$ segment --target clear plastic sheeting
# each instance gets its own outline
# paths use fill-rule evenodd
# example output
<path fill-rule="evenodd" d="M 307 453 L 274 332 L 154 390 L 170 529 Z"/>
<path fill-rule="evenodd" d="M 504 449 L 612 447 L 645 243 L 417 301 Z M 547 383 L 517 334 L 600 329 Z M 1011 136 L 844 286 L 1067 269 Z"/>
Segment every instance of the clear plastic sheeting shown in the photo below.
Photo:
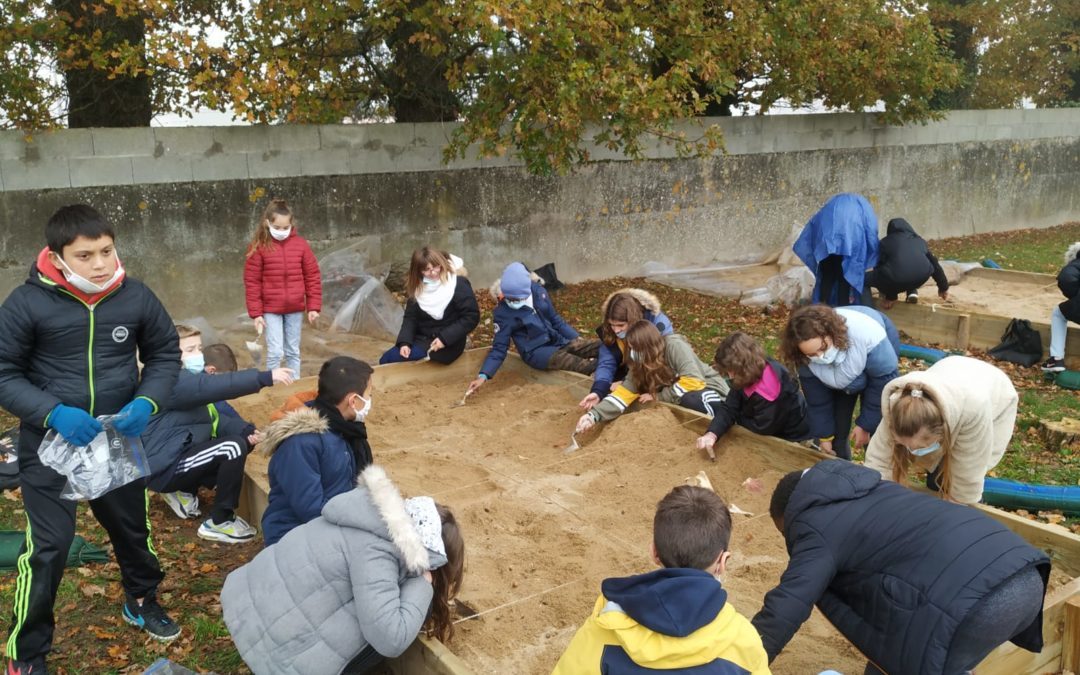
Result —
<path fill-rule="evenodd" d="M 113 490 L 148 476 L 150 472 L 141 440 L 137 437 L 126 437 L 112 426 L 118 416 L 111 415 L 97 417 L 104 429 L 86 446 L 75 446 L 54 430 L 50 430 L 45 436 L 39 448 L 39 457 L 43 463 L 66 477 L 68 481 L 61 493 L 61 498 L 74 501 L 95 499 Z"/>
<path fill-rule="evenodd" d="M 334 304 L 333 299 L 327 297 L 326 288 L 324 284 L 324 310 L 332 315 L 331 329 L 394 342 L 403 320 L 403 309 L 395 297 L 378 278 L 360 274 L 352 283 L 352 291 L 343 299 Z M 348 292 L 349 288 L 342 286 L 335 290 Z"/>

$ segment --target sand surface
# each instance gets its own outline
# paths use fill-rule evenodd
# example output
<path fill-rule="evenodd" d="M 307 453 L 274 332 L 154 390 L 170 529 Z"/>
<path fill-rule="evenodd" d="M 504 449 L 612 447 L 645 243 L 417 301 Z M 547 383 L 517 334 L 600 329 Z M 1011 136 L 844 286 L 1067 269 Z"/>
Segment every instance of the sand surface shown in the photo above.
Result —
<path fill-rule="evenodd" d="M 724 584 L 736 609 L 749 618 L 760 608 L 763 595 L 776 584 L 788 560 L 783 541 L 766 514 L 769 496 L 780 476 L 747 450 L 730 444 L 718 446 L 718 463 L 711 464 L 692 448 L 696 433 L 684 427 L 669 409 L 656 406 L 625 416 L 601 430 L 573 455 L 563 453 L 578 414 L 575 396 L 567 388 L 531 383 L 519 374 L 501 373 L 461 408 L 450 408 L 468 383 L 455 380 L 432 384 L 408 384 L 389 391 L 376 390 L 368 429 L 375 456 L 407 495 L 430 494 L 454 509 L 465 533 L 468 553 L 467 574 L 461 600 L 480 614 L 459 624 L 459 632 L 449 647 L 478 673 L 548 673 L 595 602 L 602 579 L 654 570 L 648 554 L 655 503 L 671 488 L 703 469 L 722 496 L 755 516 L 736 516 L 732 544 L 734 556 Z M 774 665 L 776 673 L 805 674 L 832 668 L 848 673 L 861 672 L 864 660 L 816 611 Z M 256 422 L 263 422 L 281 394 L 246 398 L 237 407 Z M 741 486 L 748 476 L 762 479 L 765 490 L 753 494 Z M 263 466 L 266 460 L 252 454 L 252 466 Z"/>
<path fill-rule="evenodd" d="M 966 310 L 1012 318 L 1019 318 L 1048 323 L 1053 308 L 1064 300 L 1052 276 L 1047 284 L 1042 284 L 965 275 L 957 284 L 950 286 L 948 302 L 943 302 L 938 298 L 936 285 L 931 281 L 919 290 L 921 304 L 935 303 L 940 306 L 962 311 Z"/>

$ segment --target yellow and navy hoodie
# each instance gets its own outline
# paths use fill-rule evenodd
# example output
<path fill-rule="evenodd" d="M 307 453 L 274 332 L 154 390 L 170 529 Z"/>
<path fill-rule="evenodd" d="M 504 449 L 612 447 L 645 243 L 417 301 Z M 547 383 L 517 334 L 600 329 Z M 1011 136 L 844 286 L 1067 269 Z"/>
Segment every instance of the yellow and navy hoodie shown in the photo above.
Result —
<path fill-rule="evenodd" d="M 707 389 L 713 390 L 725 397 L 729 390 L 728 384 L 713 368 L 700 360 L 687 340 L 681 335 L 673 334 L 664 337 L 665 345 L 664 358 L 669 367 L 675 372 L 677 379 L 674 384 L 659 391 L 656 396 L 657 400 L 669 403 L 678 404 L 685 393 Z M 628 373 L 622 384 L 607 396 L 589 412 L 596 422 L 610 421 L 626 410 L 640 395 L 632 375 Z"/>
<path fill-rule="evenodd" d="M 592 613 L 575 635 L 555 667 L 552 675 L 645 675 L 649 673 L 679 672 L 688 675 L 766 675 L 770 673 L 767 656 L 760 637 L 749 621 L 727 603 L 727 593 L 713 576 L 699 569 L 665 568 L 637 576 L 606 579 Z"/>

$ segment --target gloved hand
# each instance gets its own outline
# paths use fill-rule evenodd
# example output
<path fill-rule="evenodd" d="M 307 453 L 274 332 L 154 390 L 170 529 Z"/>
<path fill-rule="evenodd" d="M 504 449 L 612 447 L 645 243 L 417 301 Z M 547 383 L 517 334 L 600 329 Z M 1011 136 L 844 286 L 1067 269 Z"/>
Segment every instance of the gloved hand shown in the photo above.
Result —
<path fill-rule="evenodd" d="M 115 429 L 125 436 L 133 437 L 141 435 L 148 423 L 153 410 L 152 404 L 144 398 L 136 398 L 120 410 L 114 423 Z"/>
<path fill-rule="evenodd" d="M 87 446 L 102 430 L 102 424 L 87 412 L 81 409 L 64 405 L 59 403 L 49 415 L 48 422 L 49 426 L 55 430 L 67 441 L 77 446 Z"/>

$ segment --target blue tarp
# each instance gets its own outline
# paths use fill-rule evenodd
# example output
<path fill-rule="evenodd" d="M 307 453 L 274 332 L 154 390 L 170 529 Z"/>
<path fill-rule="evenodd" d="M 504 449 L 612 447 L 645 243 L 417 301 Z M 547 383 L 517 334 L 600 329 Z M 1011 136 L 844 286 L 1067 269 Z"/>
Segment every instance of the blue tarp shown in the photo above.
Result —
<path fill-rule="evenodd" d="M 842 256 L 843 277 L 857 294 L 863 290 L 865 271 L 874 267 L 878 258 L 878 233 L 877 218 L 872 206 L 865 197 L 854 193 L 841 193 L 831 198 L 807 223 L 793 247 L 793 251 L 806 266 L 814 272 L 816 281 L 813 298 L 815 302 L 830 300 L 819 298 L 820 279 L 818 275 L 818 264 L 830 255 Z"/>

